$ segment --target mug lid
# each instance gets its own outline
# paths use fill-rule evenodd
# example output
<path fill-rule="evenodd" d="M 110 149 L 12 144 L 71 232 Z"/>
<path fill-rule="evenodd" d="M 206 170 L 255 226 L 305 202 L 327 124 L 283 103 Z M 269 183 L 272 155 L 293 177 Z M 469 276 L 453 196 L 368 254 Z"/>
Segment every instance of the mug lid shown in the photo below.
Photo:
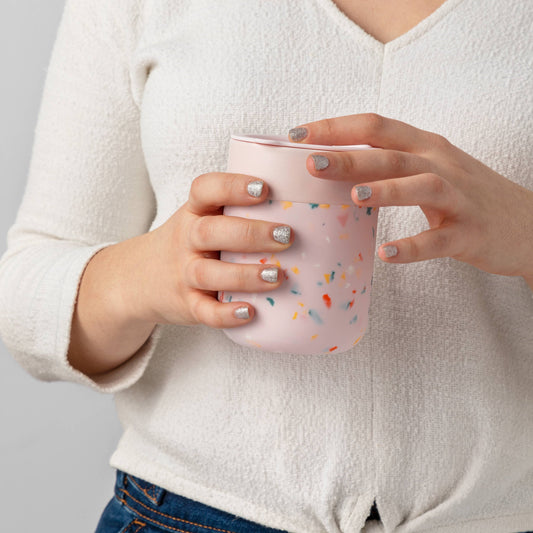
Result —
<path fill-rule="evenodd" d="M 275 146 L 279 146 L 320 151 L 342 151 L 359 150 L 372 148 L 371 146 L 366 144 L 354 145 L 326 145 L 308 144 L 289 141 L 284 135 L 258 135 L 236 134 L 232 134 L 230 138 L 238 141 Z"/>

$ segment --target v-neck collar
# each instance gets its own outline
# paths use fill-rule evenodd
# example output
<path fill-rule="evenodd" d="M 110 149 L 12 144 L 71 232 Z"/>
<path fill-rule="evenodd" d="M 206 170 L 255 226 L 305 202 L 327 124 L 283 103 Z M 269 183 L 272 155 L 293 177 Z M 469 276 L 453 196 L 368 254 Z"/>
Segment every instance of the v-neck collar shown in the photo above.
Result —
<path fill-rule="evenodd" d="M 446 0 L 437 9 L 406 32 L 390 41 L 383 43 L 367 32 L 344 13 L 333 0 L 316 0 L 339 25 L 363 42 L 369 47 L 384 52 L 387 50 L 395 50 L 405 45 L 426 33 L 441 20 L 456 8 L 463 0 Z"/>

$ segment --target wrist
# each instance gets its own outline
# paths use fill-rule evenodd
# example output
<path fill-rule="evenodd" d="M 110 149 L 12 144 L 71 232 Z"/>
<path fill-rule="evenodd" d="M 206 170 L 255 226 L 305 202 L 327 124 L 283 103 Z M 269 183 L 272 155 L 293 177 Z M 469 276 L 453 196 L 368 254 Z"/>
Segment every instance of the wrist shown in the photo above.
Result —
<path fill-rule="evenodd" d="M 154 279 L 153 273 L 150 273 L 151 255 L 151 234 L 147 233 L 127 240 L 112 246 L 110 252 L 113 255 L 111 269 L 114 279 L 110 288 L 111 292 L 110 305 L 112 309 L 112 314 L 120 325 L 125 328 L 131 328 L 140 327 L 144 329 L 148 326 L 155 327 L 156 323 L 150 299 L 155 290 L 150 285 L 150 281 Z"/>
<path fill-rule="evenodd" d="M 143 243 L 131 239 L 100 250 L 89 262 L 82 276 L 72 322 L 68 359 L 73 367 L 88 375 L 94 375 L 107 372 L 119 366 L 133 356 L 149 337 L 156 324 L 144 319 L 142 311 L 142 299 L 136 296 L 135 289 L 141 281 L 138 272 L 134 267 L 137 254 Z"/>

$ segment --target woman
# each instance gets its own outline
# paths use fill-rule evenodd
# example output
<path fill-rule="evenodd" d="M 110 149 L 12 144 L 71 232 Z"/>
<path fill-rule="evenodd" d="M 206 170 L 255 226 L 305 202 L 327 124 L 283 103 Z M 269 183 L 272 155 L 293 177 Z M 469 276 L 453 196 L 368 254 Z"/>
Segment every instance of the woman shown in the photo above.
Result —
<path fill-rule="evenodd" d="M 364 531 L 517 532 L 533 527 L 533 421 L 528 407 L 533 399 L 533 183 L 531 175 L 532 39 L 529 31 L 532 9 L 525 2 L 495 2 L 489 7 L 479 0 L 376 2 L 374 12 L 358 2 L 322 0 L 270 1 L 70 0 L 67 4 L 48 74 L 27 192 L 0 268 L 0 288 L 7 305 L 1 321 L 2 337 L 22 364 L 41 379 L 69 379 L 115 395 L 124 434 L 110 462 L 118 470 L 116 492 L 96 531 L 245 531 L 340 532 Z M 317 154 L 306 163 L 312 175 L 354 182 L 353 200 L 357 205 L 382 206 L 378 235 L 380 260 L 375 267 L 369 332 L 351 352 L 326 357 L 266 353 L 234 345 L 220 330 L 255 319 L 252 305 L 216 301 L 216 290 L 271 291 L 283 282 L 261 279 L 262 266 L 227 265 L 218 260 L 219 250 L 283 252 L 299 237 L 276 240 L 275 224 L 222 217 L 221 205 L 251 205 L 266 201 L 269 186 L 255 177 L 224 173 L 230 132 L 273 133 L 290 131 L 292 141 L 328 144 L 370 144 L 383 150 L 341 154 Z"/>

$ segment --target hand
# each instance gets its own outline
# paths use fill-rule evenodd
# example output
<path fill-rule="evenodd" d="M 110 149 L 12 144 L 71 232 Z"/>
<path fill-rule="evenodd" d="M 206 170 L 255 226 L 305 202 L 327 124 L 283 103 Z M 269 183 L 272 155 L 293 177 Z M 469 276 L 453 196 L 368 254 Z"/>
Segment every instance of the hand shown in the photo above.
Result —
<path fill-rule="evenodd" d="M 314 144 L 344 145 L 369 144 L 382 150 L 315 153 L 307 159 L 307 170 L 316 177 L 352 181 L 358 184 L 352 191 L 353 201 L 360 206 L 419 206 L 427 219 L 430 229 L 414 236 L 410 236 L 381 245 L 378 250 L 379 259 L 391 263 L 406 263 L 442 257 L 451 257 L 491 273 L 509 276 L 523 276 L 533 289 L 533 192 L 507 179 L 450 143 L 442 136 L 418 129 L 405 123 L 373 114 L 361 114 L 322 120 L 294 128 L 289 134 L 289 140 Z"/>
<path fill-rule="evenodd" d="M 222 215 L 224 205 L 252 206 L 265 201 L 268 193 L 267 184 L 250 176 L 225 173 L 208 173 L 194 179 L 187 202 L 159 228 L 150 233 L 152 241 L 151 249 L 150 270 L 145 276 L 144 309 L 145 319 L 158 323 L 189 325 L 200 323 L 216 328 L 231 328 L 248 322 L 254 317 L 254 309 L 250 304 L 241 302 L 222 303 L 217 300 L 217 291 L 265 292 L 278 288 L 283 276 L 276 265 L 251 265 L 226 263 L 219 260 L 219 250 L 239 252 L 268 252 L 277 253 L 286 249 L 291 245 L 293 237 L 286 243 L 287 232 L 282 230 L 280 236 L 276 228 L 287 228 L 275 223 Z"/>

